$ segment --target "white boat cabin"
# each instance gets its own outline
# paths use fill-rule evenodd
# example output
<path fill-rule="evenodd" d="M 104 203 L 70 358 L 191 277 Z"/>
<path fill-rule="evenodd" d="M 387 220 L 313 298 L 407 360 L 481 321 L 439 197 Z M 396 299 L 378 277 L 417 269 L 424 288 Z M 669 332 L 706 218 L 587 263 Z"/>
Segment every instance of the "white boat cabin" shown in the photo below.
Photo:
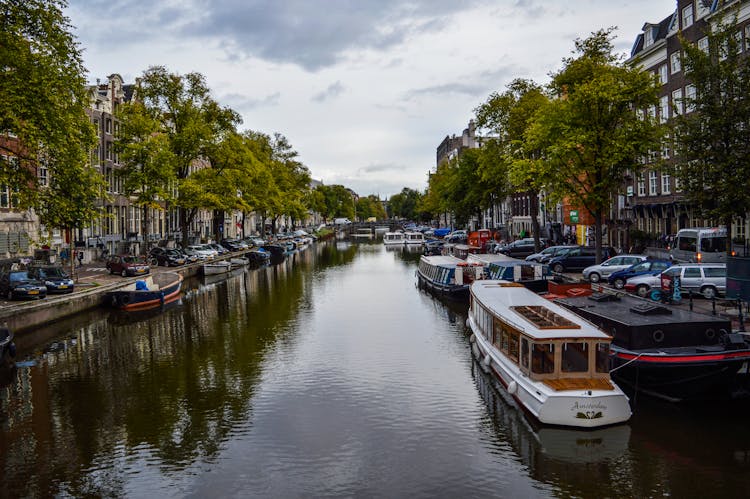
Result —
<path fill-rule="evenodd" d="M 609 373 L 610 337 L 592 325 L 559 306 L 525 289 L 521 284 L 501 281 L 488 281 L 476 282 L 471 291 L 470 312 L 482 336 L 532 380 L 540 381 L 554 390 L 588 389 L 603 390 L 614 390 Z"/>
<path fill-rule="evenodd" d="M 404 245 L 404 232 L 386 232 L 383 236 L 383 243 L 387 245 Z"/>

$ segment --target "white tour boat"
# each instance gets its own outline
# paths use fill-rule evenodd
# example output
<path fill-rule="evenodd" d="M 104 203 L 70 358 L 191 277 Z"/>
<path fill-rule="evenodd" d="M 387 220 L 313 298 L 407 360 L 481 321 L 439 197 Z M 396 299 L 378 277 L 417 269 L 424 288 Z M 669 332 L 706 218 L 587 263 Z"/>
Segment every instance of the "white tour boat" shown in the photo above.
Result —
<path fill-rule="evenodd" d="M 425 241 L 424 235 L 419 232 L 406 232 L 404 235 L 404 243 L 407 245 L 423 245 Z"/>
<path fill-rule="evenodd" d="M 404 232 L 386 232 L 383 236 L 383 243 L 386 245 L 404 245 Z"/>
<path fill-rule="evenodd" d="M 480 280 L 473 283 L 470 290 L 471 299 L 468 322 L 472 330 L 472 349 L 482 366 L 492 372 L 523 409 L 543 424 L 587 428 L 606 426 L 626 421 L 632 416 L 628 398 L 610 379 L 609 364 L 611 337 L 575 314 L 547 300 L 517 283 L 494 280 Z"/>
<path fill-rule="evenodd" d="M 232 264 L 228 261 L 224 260 L 225 261 L 217 261 L 209 263 L 204 263 L 202 267 L 203 273 L 204 276 L 221 274 L 229 272 L 232 268 Z"/>

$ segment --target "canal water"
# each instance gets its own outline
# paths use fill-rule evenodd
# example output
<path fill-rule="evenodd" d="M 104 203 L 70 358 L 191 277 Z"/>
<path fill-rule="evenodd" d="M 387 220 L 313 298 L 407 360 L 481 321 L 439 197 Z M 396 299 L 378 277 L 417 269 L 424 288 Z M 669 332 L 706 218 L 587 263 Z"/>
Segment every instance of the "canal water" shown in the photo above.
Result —
<path fill-rule="evenodd" d="M 634 417 L 628 424 L 590 432 L 534 427 L 471 358 L 464 304 L 442 302 L 414 286 L 419 254 L 385 248 L 382 244 L 334 241 L 318 244 L 278 264 L 209 281 L 187 280 L 183 302 L 159 314 L 133 315 L 97 310 L 24 335 L 19 340 L 19 367 L 0 378 L 0 497 L 92 496 L 169 497 L 731 497 L 750 497 L 750 424 L 747 405 L 681 407 L 642 399 L 634 400 Z"/>

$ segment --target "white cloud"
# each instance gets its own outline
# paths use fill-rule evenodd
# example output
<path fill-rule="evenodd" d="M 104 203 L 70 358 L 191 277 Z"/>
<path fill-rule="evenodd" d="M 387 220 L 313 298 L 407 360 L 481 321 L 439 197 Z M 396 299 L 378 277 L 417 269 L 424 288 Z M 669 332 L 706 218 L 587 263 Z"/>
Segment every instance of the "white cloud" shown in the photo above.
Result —
<path fill-rule="evenodd" d="M 445 136 L 462 132 L 474 110 L 493 91 L 501 91 L 513 78 L 528 78 L 544 84 L 573 48 L 573 41 L 599 29 L 618 25 L 616 48 L 627 53 L 644 22 L 659 22 L 674 11 L 674 0 L 628 0 L 624 2 L 529 0 L 480 1 L 431 0 L 287 1 L 282 2 L 235 0 L 209 3 L 192 0 L 109 2 L 102 0 L 78 0 L 67 10 L 80 40 L 91 81 L 118 72 L 129 83 L 151 65 L 162 65 L 177 73 L 197 71 L 205 75 L 218 101 L 242 113 L 245 128 L 286 135 L 314 176 L 327 184 L 343 183 L 363 195 L 374 193 L 387 197 L 405 187 L 424 189 L 428 170 L 435 167 L 435 148 Z"/>

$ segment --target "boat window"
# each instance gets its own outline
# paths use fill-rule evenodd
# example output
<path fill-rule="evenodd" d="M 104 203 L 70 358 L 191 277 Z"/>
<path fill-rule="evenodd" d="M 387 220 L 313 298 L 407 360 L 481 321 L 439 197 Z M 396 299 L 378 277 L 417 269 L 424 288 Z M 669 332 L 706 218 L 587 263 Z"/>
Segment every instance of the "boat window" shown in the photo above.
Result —
<path fill-rule="evenodd" d="M 504 353 L 509 354 L 510 336 L 511 332 L 506 328 L 508 327 L 503 326 L 502 330 L 501 345 L 501 349 Z"/>
<path fill-rule="evenodd" d="M 561 367 L 563 372 L 588 372 L 588 355 L 585 343 L 566 343 L 563 345 L 562 356 L 562 365 Z"/>
<path fill-rule="evenodd" d="M 534 267 L 531 265 L 521 265 L 521 279 L 524 280 L 533 280 L 534 278 Z"/>
<path fill-rule="evenodd" d="M 532 351 L 532 372 L 539 374 L 548 374 L 554 372 L 554 344 L 548 343 L 542 344 L 534 343 Z"/>
<path fill-rule="evenodd" d="M 502 350 L 503 327 L 501 322 L 494 318 L 493 323 L 493 344 L 498 350 Z"/>
<path fill-rule="evenodd" d="M 521 338 L 521 356 L 520 358 L 521 362 L 521 366 L 528 369 L 529 365 L 529 340 L 526 338 Z"/>
<path fill-rule="evenodd" d="M 596 348 L 596 373 L 605 373 L 609 372 L 609 357 L 610 347 L 609 343 L 597 343 Z"/>
<path fill-rule="evenodd" d="M 519 345 L 519 337 L 518 333 L 514 332 L 510 332 L 508 338 L 508 356 L 511 361 L 518 363 Z"/>

